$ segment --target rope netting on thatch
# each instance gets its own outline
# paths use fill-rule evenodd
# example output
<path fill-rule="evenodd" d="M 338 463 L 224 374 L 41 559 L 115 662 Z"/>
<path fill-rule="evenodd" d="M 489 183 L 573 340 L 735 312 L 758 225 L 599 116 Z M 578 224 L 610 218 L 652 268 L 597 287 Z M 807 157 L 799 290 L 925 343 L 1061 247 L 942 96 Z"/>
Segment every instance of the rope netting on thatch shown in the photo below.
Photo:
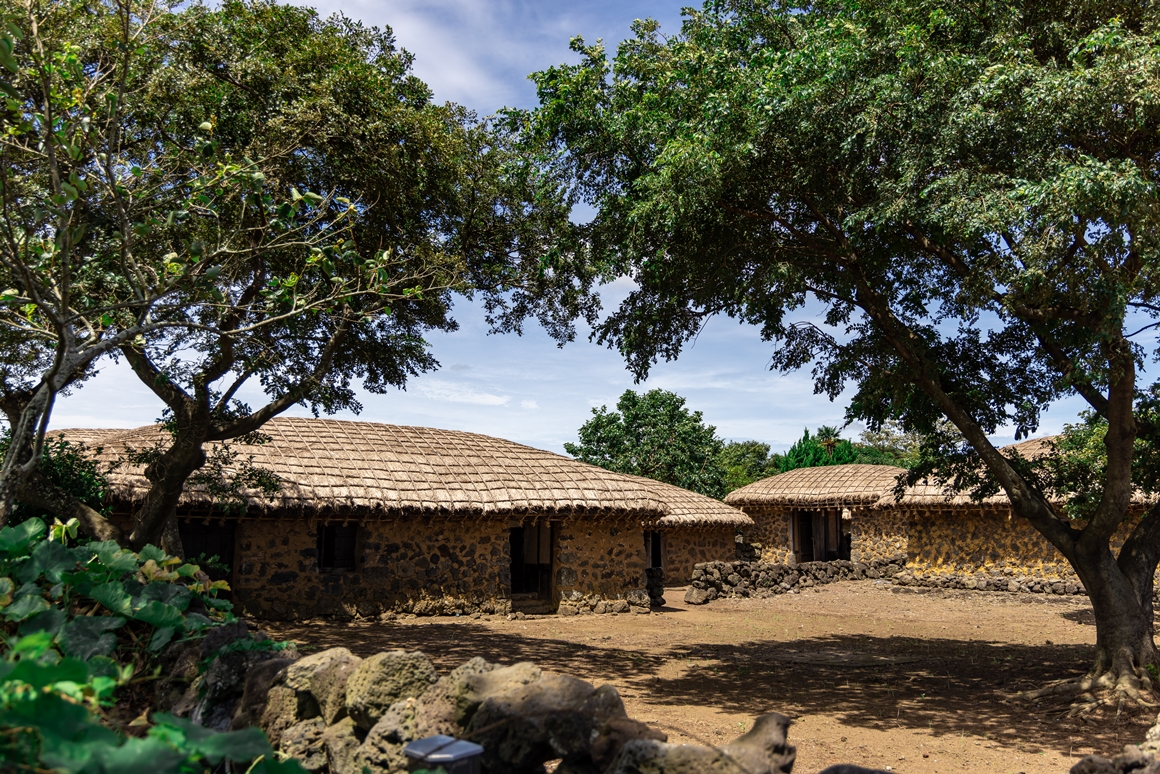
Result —
<path fill-rule="evenodd" d="M 637 516 L 653 524 L 672 517 L 670 526 L 752 522 L 738 510 L 707 497 L 646 479 L 614 473 L 561 455 L 498 438 L 460 431 L 325 419 L 281 417 L 270 420 L 260 431 L 271 439 L 262 445 L 233 444 L 243 459 L 252 456 L 254 465 L 275 472 L 282 480 L 281 492 L 272 499 L 250 498 L 251 506 L 264 510 L 284 510 L 311 513 L 346 511 L 383 513 L 420 510 L 467 516 L 512 513 L 612 513 Z M 143 449 L 168 438 L 157 424 L 129 430 L 61 430 L 68 439 L 103 447 L 102 459 L 120 459 L 126 448 Z M 143 498 L 149 487 L 140 466 L 122 465 L 111 475 L 115 497 L 132 502 Z M 210 497 L 192 484 L 183 496 L 182 505 L 206 505 Z"/>

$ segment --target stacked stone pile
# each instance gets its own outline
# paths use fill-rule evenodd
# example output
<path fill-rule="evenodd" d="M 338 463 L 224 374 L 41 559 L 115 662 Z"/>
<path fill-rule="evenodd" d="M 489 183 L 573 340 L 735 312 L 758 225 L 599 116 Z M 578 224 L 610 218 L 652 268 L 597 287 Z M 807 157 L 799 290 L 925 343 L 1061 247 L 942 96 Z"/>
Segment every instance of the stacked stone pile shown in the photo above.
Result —
<path fill-rule="evenodd" d="M 561 760 L 557 774 L 696 774 L 774 774 L 791 772 L 796 749 L 787 743 L 788 717 L 774 713 L 757 718 L 749 732 L 719 748 L 669 744 L 665 733 L 627 717 L 622 700 L 613 686 L 596 686 L 574 677 L 544 671 L 529 662 L 498 666 L 476 657 L 441 676 L 422 652 L 386 651 L 362 659 L 345 648 L 333 648 L 299 659 L 296 653 L 254 650 L 252 641 L 247 649 L 223 649 L 200 676 L 195 668 L 203 653 L 200 645 L 183 645 L 173 652 L 176 664 L 192 659 L 187 687 L 173 711 L 209 721 L 217 729 L 257 726 L 264 730 L 277 751 L 296 758 L 312 774 L 400 774 L 408 769 L 403 747 L 412 741 L 440 734 L 473 741 L 483 747 L 482 768 L 486 774 L 534 774 L 548 761 Z M 241 623 L 228 634 L 236 640 L 253 639 Z"/>
<path fill-rule="evenodd" d="M 649 613 L 651 605 L 650 592 L 643 589 L 636 589 L 625 593 L 621 599 L 607 599 L 598 595 L 581 595 L 577 591 L 565 596 L 558 606 L 557 614 L 563 616 L 572 616 L 580 614 L 641 613 Z"/>
<path fill-rule="evenodd" d="M 661 607 L 665 604 L 664 593 L 664 589 L 665 573 L 663 568 L 657 567 L 650 567 L 645 570 L 646 580 L 646 588 L 650 601 L 651 607 Z"/>
<path fill-rule="evenodd" d="M 809 562 L 793 565 L 775 564 L 757 561 L 709 562 L 695 565 L 685 601 L 690 604 L 704 604 L 720 597 L 764 597 L 841 580 L 885 580 L 898 587 L 959 589 L 1063 595 L 1079 595 L 1087 593 L 1078 581 L 1017 576 L 1010 570 L 992 574 L 924 574 L 906 569 L 906 555 L 899 555 L 866 563 L 840 560 L 825 562 Z"/>
<path fill-rule="evenodd" d="M 741 561 L 700 563 L 695 565 L 689 590 L 684 600 L 691 604 L 703 604 L 719 597 L 766 597 L 800 588 L 807 588 L 840 580 L 853 580 L 891 578 L 904 572 L 905 555 L 888 559 L 875 561 L 869 564 L 839 560 L 827 562 L 809 562 L 791 565 Z"/>

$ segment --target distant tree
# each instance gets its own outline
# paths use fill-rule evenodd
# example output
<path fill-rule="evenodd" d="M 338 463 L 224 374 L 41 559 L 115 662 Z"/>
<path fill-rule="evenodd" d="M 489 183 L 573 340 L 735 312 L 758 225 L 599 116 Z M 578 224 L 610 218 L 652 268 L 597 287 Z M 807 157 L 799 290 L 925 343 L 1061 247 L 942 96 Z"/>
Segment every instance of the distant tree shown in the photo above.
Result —
<path fill-rule="evenodd" d="M 829 426 L 823 426 L 812 436 L 807 428 L 802 436 L 779 460 L 778 469 L 780 473 L 799 468 L 846 464 L 856 462 L 857 452 L 849 440 L 840 438 L 837 429 Z"/>
<path fill-rule="evenodd" d="M 780 459 L 776 454 L 771 458 L 769 444 L 752 441 L 731 441 L 725 444 L 720 455 L 720 462 L 725 471 L 725 480 L 727 493 L 779 472 L 776 463 Z"/>
<path fill-rule="evenodd" d="M 726 472 L 720 459 L 725 444 L 716 434 L 716 427 L 703 424 L 701 412 L 691 412 L 685 408 L 685 399 L 672 392 L 656 389 L 641 394 L 628 390 L 618 400 L 617 411 L 608 411 L 606 406 L 591 410 L 594 416 L 579 429 L 579 443 L 565 443 L 565 450 L 575 458 L 613 471 L 648 477 L 719 499 L 726 494 Z"/>

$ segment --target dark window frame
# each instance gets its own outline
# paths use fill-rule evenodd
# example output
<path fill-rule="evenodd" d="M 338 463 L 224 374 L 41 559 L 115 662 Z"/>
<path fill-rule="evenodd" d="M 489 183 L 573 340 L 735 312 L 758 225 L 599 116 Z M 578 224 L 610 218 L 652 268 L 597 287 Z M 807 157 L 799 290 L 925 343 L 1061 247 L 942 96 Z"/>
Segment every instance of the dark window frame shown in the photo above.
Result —
<path fill-rule="evenodd" d="M 358 569 L 358 525 L 354 523 L 338 523 L 333 522 L 319 524 L 317 541 L 318 559 L 318 568 L 320 572 L 350 572 Z"/>

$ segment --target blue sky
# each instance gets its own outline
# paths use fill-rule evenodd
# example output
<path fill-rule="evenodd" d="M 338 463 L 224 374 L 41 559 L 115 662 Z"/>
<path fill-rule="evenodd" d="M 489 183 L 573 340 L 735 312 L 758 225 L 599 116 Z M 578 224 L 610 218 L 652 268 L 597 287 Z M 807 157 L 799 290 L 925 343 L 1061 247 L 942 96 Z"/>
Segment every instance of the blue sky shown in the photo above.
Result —
<path fill-rule="evenodd" d="M 845 403 L 814 395 L 808 371 L 783 376 L 767 370 L 772 350 L 753 329 L 725 319 L 712 320 L 697 341 L 677 362 L 658 366 L 645 384 L 635 385 L 618 355 L 587 341 L 584 335 L 562 349 L 533 325 L 522 336 L 488 336 L 479 309 L 462 302 L 455 311 L 461 330 L 428 338 L 442 369 L 413 380 L 405 392 L 364 396 L 361 419 L 399 424 L 420 425 L 485 433 L 560 452 L 595 406 L 612 405 L 625 389 L 665 388 L 679 393 L 729 440 L 759 439 L 782 451 L 801 435 L 802 428 L 841 423 Z M 532 2 L 508 0 L 325 0 L 312 4 L 324 15 L 340 10 L 371 25 L 393 27 L 400 45 L 416 55 L 415 72 L 432 87 L 437 100 L 459 102 L 486 116 L 502 106 L 532 107 L 536 98 L 527 74 L 574 57 L 567 48 L 570 37 L 580 35 L 590 42 L 602 37 L 612 49 L 636 18 L 657 18 L 665 31 L 679 28 L 680 2 Z M 101 373 L 82 390 L 58 402 L 51 425 L 58 428 L 82 426 L 130 427 L 152 422 L 161 412 L 161 404 L 125 367 L 106 362 Z M 1074 419 L 1078 404 L 1071 400 L 1047 414 L 1041 433 L 1053 432 Z M 613 286 L 606 298 L 611 303 L 625 291 Z M 258 406 L 261 395 L 241 396 Z M 856 438 L 859 428 L 851 428 L 845 435 Z"/>

